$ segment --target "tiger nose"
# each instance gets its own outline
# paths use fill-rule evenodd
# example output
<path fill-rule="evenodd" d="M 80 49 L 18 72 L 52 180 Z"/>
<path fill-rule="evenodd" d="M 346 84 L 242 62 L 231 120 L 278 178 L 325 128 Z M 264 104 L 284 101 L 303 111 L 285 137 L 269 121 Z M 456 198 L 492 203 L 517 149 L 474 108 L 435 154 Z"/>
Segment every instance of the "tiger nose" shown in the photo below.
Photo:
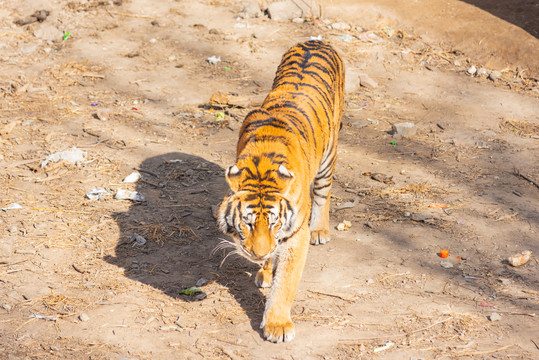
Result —
<path fill-rule="evenodd" d="M 255 257 L 256 258 L 262 258 L 266 256 L 268 254 L 263 254 L 259 252 L 255 252 L 254 248 L 252 251 L 251 249 L 251 256 Z"/>

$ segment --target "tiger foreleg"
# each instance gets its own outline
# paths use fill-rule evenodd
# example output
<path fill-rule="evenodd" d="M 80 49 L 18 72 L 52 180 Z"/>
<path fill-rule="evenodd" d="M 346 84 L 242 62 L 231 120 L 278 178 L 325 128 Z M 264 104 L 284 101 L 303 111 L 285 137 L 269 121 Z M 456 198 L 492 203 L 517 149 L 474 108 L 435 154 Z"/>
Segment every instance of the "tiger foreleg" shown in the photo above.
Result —
<path fill-rule="evenodd" d="M 291 318 L 291 308 L 297 289 L 300 278 L 304 267 L 308 249 L 309 230 L 307 226 L 303 225 L 299 231 L 283 245 L 284 247 L 279 254 L 279 261 L 273 279 L 273 284 L 266 304 L 266 308 L 261 326 L 263 329 L 264 337 L 271 342 L 282 342 L 291 341 L 295 335 L 295 328 Z"/>
<path fill-rule="evenodd" d="M 273 279 L 273 268 L 272 259 L 270 258 L 268 259 L 267 259 L 263 266 L 257 273 L 255 277 L 255 284 L 259 287 L 263 288 L 270 287 L 272 283 Z"/>

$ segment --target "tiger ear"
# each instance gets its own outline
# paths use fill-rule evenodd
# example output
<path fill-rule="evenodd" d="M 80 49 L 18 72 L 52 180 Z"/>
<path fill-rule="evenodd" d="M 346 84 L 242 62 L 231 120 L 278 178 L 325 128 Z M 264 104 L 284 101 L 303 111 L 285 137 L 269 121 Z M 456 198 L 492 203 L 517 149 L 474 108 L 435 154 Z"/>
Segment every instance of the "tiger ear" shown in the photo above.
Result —
<path fill-rule="evenodd" d="M 238 191 L 239 187 L 241 171 L 236 165 L 231 165 L 233 166 L 228 167 L 225 173 L 226 179 L 232 191 L 234 192 Z"/>
<path fill-rule="evenodd" d="M 293 172 L 289 171 L 283 164 L 280 164 L 278 171 L 279 176 L 283 178 L 287 178 L 292 179 L 294 176 Z"/>
<path fill-rule="evenodd" d="M 294 179 L 294 174 L 293 172 L 288 170 L 285 166 L 281 164 L 278 169 L 277 173 L 280 179 L 284 185 L 282 191 L 282 192 L 286 194 L 290 188 L 291 185 Z"/>

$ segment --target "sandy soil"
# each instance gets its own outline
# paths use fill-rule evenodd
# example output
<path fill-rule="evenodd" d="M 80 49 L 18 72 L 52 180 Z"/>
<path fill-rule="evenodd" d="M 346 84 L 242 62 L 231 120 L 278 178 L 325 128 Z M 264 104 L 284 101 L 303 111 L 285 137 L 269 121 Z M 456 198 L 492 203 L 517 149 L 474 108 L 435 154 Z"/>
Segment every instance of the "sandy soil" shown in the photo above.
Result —
<path fill-rule="evenodd" d="M 416 1 L 402 5 L 395 1 L 325 1 L 321 18 L 299 23 L 240 17 L 244 5 L 234 0 L 82 1 L 0 0 L 0 208 L 16 203 L 23 208 L 0 211 L 0 359 L 531 359 L 539 357 L 539 261 L 539 151 L 539 89 L 537 67 L 536 8 L 521 0 L 514 9 L 495 7 L 487 1 Z M 347 64 L 347 96 L 331 214 L 332 227 L 347 219 L 352 224 L 348 231 L 333 230 L 330 244 L 311 248 L 304 275 L 292 310 L 297 332 L 294 342 L 276 345 L 263 341 L 259 328 L 267 292 L 254 287 L 257 266 L 241 258 L 220 252 L 211 253 L 222 237 L 215 227 L 212 211 L 227 190 L 222 170 L 234 162 L 234 148 L 242 118 L 265 97 L 282 54 L 292 45 L 319 35 L 338 49 Z M 82 161 L 41 163 L 50 155 L 77 147 L 85 153 Z M 392 123 L 414 122 L 418 133 L 409 139 L 391 136 Z M 534 252 L 529 263 L 512 268 L 505 259 L 526 249 Z M 143 203 L 113 198 L 119 189 L 137 191 L 145 197 Z M 43 9 L 51 12 L 44 21 L 21 25 L 13 23 Z M 378 87 L 359 87 L 358 76 L 366 72 Z M 90 201 L 86 194 L 99 186 L 110 193 Z M 179 294 L 202 280 L 198 297 Z M 142 176 L 135 184 L 121 181 L 137 168 Z M 466 73 L 472 65 L 487 72 L 482 76 Z M 222 60 L 213 66 L 206 60 L 213 55 Z M 442 248 L 450 250 L 448 259 L 439 258 Z M 220 91 L 221 105 L 209 100 Z M 331 26 L 345 21 L 352 29 Z"/>

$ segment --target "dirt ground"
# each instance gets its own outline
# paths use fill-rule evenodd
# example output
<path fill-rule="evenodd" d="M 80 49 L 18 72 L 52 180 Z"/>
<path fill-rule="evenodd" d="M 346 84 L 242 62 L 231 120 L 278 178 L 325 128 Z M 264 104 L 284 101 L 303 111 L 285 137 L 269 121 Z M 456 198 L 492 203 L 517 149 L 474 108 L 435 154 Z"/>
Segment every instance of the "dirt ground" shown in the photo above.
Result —
<path fill-rule="evenodd" d="M 530 359 L 539 358 L 539 117 L 539 96 L 537 6 L 529 1 L 516 1 L 514 8 L 497 6 L 487 1 L 325 1 L 320 18 L 279 22 L 263 17 L 242 16 L 243 4 L 236 0 L 88 1 L 1 0 L 0 13 L 0 191 L 0 223 L 0 359 Z M 274 345 L 263 340 L 259 328 L 267 292 L 253 285 L 257 266 L 235 255 L 224 260 L 226 251 L 211 252 L 222 238 L 211 212 L 227 191 L 223 170 L 234 162 L 235 144 L 242 118 L 264 100 L 281 56 L 291 45 L 320 36 L 338 49 L 347 65 L 346 104 L 331 208 L 332 242 L 312 248 L 292 311 L 297 337 L 290 343 Z M 43 163 L 49 155 L 75 148 L 82 150 L 82 160 Z M 391 135 L 393 123 L 414 122 L 417 133 L 409 139 Z M 506 259 L 525 250 L 534 251 L 529 263 L 512 268 Z M 119 189 L 138 191 L 146 201 L 116 200 Z M 42 22 L 14 24 L 39 10 L 51 12 Z M 190 297 L 179 292 L 198 283 L 202 293 Z M 378 86 L 359 86 L 359 75 L 367 74 Z M 93 201 L 86 194 L 99 187 L 108 193 Z M 142 178 L 130 184 L 122 180 L 137 169 Z M 334 228 L 346 219 L 352 226 L 345 232 Z M 441 249 L 449 249 L 449 258 L 439 258 Z M 221 59 L 213 65 L 206 60 L 213 56 Z"/>

